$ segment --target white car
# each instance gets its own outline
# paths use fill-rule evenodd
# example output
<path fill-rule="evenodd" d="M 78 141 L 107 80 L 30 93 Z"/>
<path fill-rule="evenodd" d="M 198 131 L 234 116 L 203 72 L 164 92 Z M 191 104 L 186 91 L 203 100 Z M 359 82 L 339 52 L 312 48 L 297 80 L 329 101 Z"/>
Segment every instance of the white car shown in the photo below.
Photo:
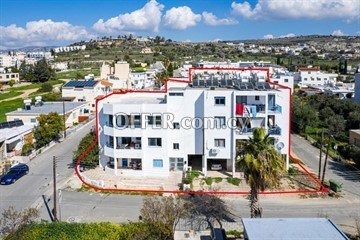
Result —
<path fill-rule="evenodd" d="M 218 171 L 222 170 L 222 165 L 218 163 L 212 163 L 211 166 L 211 170 Z"/>

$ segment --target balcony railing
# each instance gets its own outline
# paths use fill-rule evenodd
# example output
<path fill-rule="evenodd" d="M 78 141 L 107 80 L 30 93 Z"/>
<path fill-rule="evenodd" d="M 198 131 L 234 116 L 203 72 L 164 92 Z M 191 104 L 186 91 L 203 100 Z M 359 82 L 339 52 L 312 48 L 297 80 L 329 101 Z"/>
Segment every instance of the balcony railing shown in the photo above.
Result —
<path fill-rule="evenodd" d="M 116 146 L 116 149 L 141 149 L 141 144 L 139 143 L 130 143 L 128 144 L 121 144 Z"/>
<path fill-rule="evenodd" d="M 241 135 L 251 135 L 253 133 L 254 129 L 255 128 L 240 128 L 236 130 L 236 134 L 237 133 Z"/>
<path fill-rule="evenodd" d="M 277 112 L 281 113 L 282 111 L 282 107 L 281 106 L 276 104 L 277 105 L 269 106 L 268 109 L 270 111 Z"/>
<path fill-rule="evenodd" d="M 281 128 L 279 127 L 272 127 L 274 128 L 269 128 L 268 131 L 269 134 L 272 135 L 281 135 Z"/>

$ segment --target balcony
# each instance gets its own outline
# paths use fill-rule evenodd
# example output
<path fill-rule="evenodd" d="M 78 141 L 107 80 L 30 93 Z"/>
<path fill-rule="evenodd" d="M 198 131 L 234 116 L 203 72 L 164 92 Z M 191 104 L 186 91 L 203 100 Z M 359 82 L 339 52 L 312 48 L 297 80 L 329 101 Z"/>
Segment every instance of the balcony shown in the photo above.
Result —
<path fill-rule="evenodd" d="M 268 109 L 270 112 L 278 113 L 282 113 L 282 107 L 281 106 L 276 104 L 277 105 L 269 106 Z"/>
<path fill-rule="evenodd" d="M 254 128 L 238 128 L 237 130 L 236 128 L 236 133 L 240 135 L 252 135 L 254 130 Z"/>
<path fill-rule="evenodd" d="M 141 144 L 142 143 L 130 143 L 128 144 L 120 144 L 116 146 L 116 149 L 131 149 L 140 150 L 142 149 Z"/>
<path fill-rule="evenodd" d="M 236 115 L 241 116 L 248 117 L 246 116 L 255 117 L 258 113 L 263 114 L 264 114 L 266 109 L 265 104 L 251 105 L 246 105 L 237 103 L 236 106 L 236 110 L 235 108 Z"/>
<path fill-rule="evenodd" d="M 273 135 L 281 135 L 281 128 L 279 127 L 273 127 L 268 129 L 268 134 Z"/>

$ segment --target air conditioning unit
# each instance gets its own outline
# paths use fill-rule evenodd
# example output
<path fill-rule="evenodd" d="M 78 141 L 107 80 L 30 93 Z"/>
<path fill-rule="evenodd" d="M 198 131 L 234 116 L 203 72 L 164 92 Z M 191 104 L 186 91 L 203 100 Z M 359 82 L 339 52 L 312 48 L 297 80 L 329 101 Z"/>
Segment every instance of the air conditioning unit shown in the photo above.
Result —
<path fill-rule="evenodd" d="M 219 149 L 217 149 L 213 148 L 212 150 L 211 148 L 211 153 L 215 155 L 219 153 Z"/>
<path fill-rule="evenodd" d="M 141 148 L 141 144 L 135 144 L 135 149 L 140 149 Z"/>
<path fill-rule="evenodd" d="M 283 142 L 280 142 L 276 144 L 276 148 L 278 151 L 282 150 L 285 146 Z"/>

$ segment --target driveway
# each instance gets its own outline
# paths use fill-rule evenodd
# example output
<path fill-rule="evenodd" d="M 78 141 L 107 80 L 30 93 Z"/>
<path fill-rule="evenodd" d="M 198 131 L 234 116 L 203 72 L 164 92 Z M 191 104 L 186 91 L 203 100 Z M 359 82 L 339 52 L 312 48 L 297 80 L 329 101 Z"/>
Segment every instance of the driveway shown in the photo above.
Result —
<path fill-rule="evenodd" d="M 332 179 L 340 183 L 342 183 L 344 194 L 351 198 L 360 199 L 360 170 L 346 164 L 332 160 L 333 159 L 329 158 L 325 178 L 328 179 Z M 318 175 L 319 153 L 319 149 L 313 146 L 306 140 L 300 136 L 292 133 L 291 138 L 291 148 L 293 153 L 297 157 L 309 168 L 310 168 L 316 177 Z M 324 165 L 325 154 L 323 154 L 322 165 Z"/>

